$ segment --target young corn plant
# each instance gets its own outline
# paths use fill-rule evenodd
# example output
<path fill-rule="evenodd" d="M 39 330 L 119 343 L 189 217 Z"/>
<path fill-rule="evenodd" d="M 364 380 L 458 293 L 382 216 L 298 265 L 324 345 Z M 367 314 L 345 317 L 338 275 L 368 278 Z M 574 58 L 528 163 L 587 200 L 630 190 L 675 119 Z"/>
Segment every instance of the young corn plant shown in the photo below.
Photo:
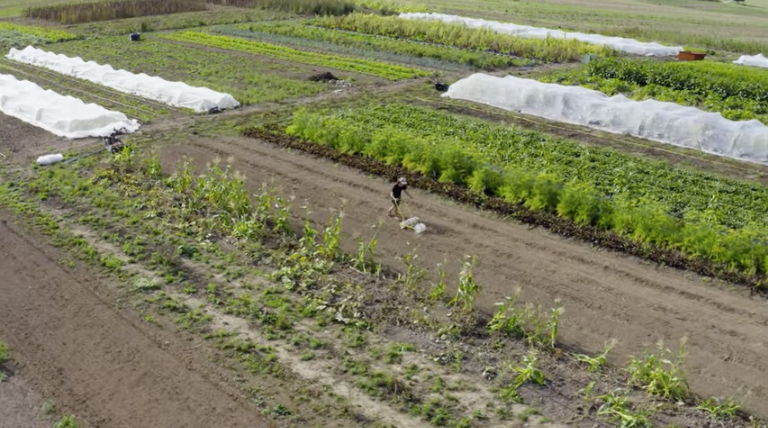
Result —
<path fill-rule="evenodd" d="M 616 426 L 622 428 L 650 428 L 653 426 L 650 421 L 650 415 L 645 411 L 637 411 L 633 410 L 631 402 L 626 394 L 619 394 L 612 392 L 597 398 L 602 403 L 597 412 L 597 415 L 605 418 Z"/>
<path fill-rule="evenodd" d="M 379 276 L 381 269 L 381 265 L 375 262 L 375 252 L 378 242 L 376 237 L 374 236 L 367 244 L 364 239 L 360 238 L 357 241 L 357 248 L 356 255 L 351 260 L 353 268 L 363 273 L 370 273 L 375 276 Z"/>
<path fill-rule="evenodd" d="M 342 255 L 340 249 L 341 231 L 343 212 L 340 212 L 332 218 L 329 225 L 324 229 L 321 242 L 317 244 L 317 250 L 318 254 L 332 261 L 338 261 Z"/>
<path fill-rule="evenodd" d="M 400 280 L 403 284 L 406 290 L 415 292 L 421 279 L 423 279 L 425 272 L 416 265 L 415 261 L 418 255 L 414 254 L 407 254 L 402 258 L 406 266 L 406 271 L 404 275 L 400 275 Z"/>
<path fill-rule="evenodd" d="M 684 346 L 684 341 L 682 341 L 676 358 L 672 359 L 672 352 L 664 346 L 661 340 L 658 344 L 658 354 L 652 354 L 646 351 L 643 357 L 639 359 L 632 357 L 629 367 L 625 370 L 630 374 L 630 381 L 632 385 L 642 388 L 650 394 L 673 400 L 685 400 L 689 395 L 689 389 L 682 368 L 685 355 Z"/>
<path fill-rule="evenodd" d="M 607 362 L 607 356 L 610 351 L 612 351 L 616 344 L 616 340 L 614 339 L 605 346 L 603 353 L 595 357 L 591 357 L 587 355 L 583 354 L 578 354 L 574 355 L 575 359 L 580 362 L 588 365 L 588 372 L 600 372 L 606 366 Z"/>
<path fill-rule="evenodd" d="M 557 299 L 555 301 L 556 306 L 550 310 L 549 333 L 549 344 L 550 349 L 554 349 L 556 344 L 560 320 L 560 316 L 564 313 L 564 307 L 558 306 L 561 300 Z"/>
<path fill-rule="evenodd" d="M 445 283 L 446 273 L 444 269 L 442 264 L 438 264 L 438 282 L 433 285 L 430 291 L 429 300 L 435 302 L 440 301 L 444 298 L 445 292 Z"/>
<path fill-rule="evenodd" d="M 713 397 L 706 400 L 695 408 L 698 410 L 705 412 L 710 418 L 715 419 L 725 420 L 735 417 L 741 405 L 732 399 L 723 400 L 717 397 Z"/>
<path fill-rule="evenodd" d="M 311 212 L 307 211 L 303 231 L 302 237 L 299 239 L 299 243 L 301 251 L 306 254 L 313 254 L 317 245 L 316 242 L 317 232 L 312 226 L 310 218 L 310 213 Z"/>
<path fill-rule="evenodd" d="M 8 347 L 4 342 L 0 341 L 0 365 L 2 365 L 8 360 L 9 356 L 9 349 Z"/>
<path fill-rule="evenodd" d="M 515 366 L 514 369 L 518 374 L 515 378 L 515 390 L 527 382 L 531 382 L 535 384 L 542 385 L 544 384 L 545 378 L 544 374 L 537 366 L 538 357 L 536 351 L 531 348 L 523 358 L 521 366 Z"/>
<path fill-rule="evenodd" d="M 470 314 L 474 308 L 474 300 L 476 295 L 481 291 L 481 287 L 474 279 L 473 270 L 476 264 L 476 256 L 465 256 L 465 258 L 462 269 L 459 274 L 459 281 L 456 296 L 448 303 L 453 306 L 460 305 L 465 314 Z"/>
<path fill-rule="evenodd" d="M 496 302 L 497 310 L 487 326 L 488 330 L 493 334 L 498 334 L 521 338 L 525 336 L 524 319 L 522 311 L 514 306 L 521 290 L 518 288 L 512 297 L 505 296 L 505 302 Z"/>
<path fill-rule="evenodd" d="M 184 159 L 177 167 L 175 172 L 171 176 L 166 179 L 166 184 L 172 188 L 177 193 L 184 194 L 191 189 L 192 179 L 192 172 L 193 168 L 188 159 Z"/>

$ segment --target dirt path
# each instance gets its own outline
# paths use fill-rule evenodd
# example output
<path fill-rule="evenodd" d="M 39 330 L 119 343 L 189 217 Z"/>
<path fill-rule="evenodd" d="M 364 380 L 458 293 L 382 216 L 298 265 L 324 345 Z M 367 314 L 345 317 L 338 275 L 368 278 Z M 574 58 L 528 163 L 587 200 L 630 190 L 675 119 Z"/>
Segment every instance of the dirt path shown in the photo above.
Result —
<path fill-rule="evenodd" d="M 637 259 L 596 249 L 555 236 L 545 231 L 498 219 L 415 190 L 414 212 L 427 220 L 431 232 L 420 236 L 399 229 L 397 222 L 386 218 L 388 183 L 365 176 L 351 169 L 286 151 L 259 141 L 241 138 L 194 139 L 182 147 L 164 148 L 163 163 L 167 166 L 174 164 L 180 155 L 191 155 L 202 164 L 216 156 L 236 159 L 237 169 L 244 173 L 255 190 L 263 182 L 273 180 L 295 196 L 296 212 L 307 200 L 316 220 L 326 222 L 330 210 L 346 205 L 344 224 L 347 250 L 354 250 L 354 235 L 372 236 L 378 220 L 386 222 L 378 235 L 379 261 L 392 266 L 402 266 L 395 258 L 415 249 L 421 265 L 430 268 L 446 260 L 454 274 L 463 255 L 476 254 L 482 262 L 475 275 L 484 287 L 479 304 L 490 312 L 494 304 L 519 286 L 523 288 L 523 297 L 549 307 L 555 298 L 560 298 L 566 310 L 563 320 L 562 335 L 565 343 L 594 352 L 601 351 L 607 339 L 616 338 L 620 341 L 613 358 L 614 363 L 624 365 L 629 354 L 641 353 L 643 344 L 653 345 L 661 338 L 675 348 L 679 339 L 688 336 L 688 380 L 695 393 L 703 395 L 728 396 L 742 387 L 752 392 L 744 403 L 747 411 L 766 417 L 768 410 L 763 404 L 768 400 L 768 361 L 764 357 L 768 351 L 768 305 L 763 298 L 752 298 L 737 290 L 725 290 L 690 274 L 649 264 Z"/>
<path fill-rule="evenodd" d="M 44 401 L 40 396 L 30 389 L 21 376 L 14 375 L 0 383 L 0 428 L 47 428 L 51 426 L 51 422 L 44 417 L 40 407 Z"/>
<path fill-rule="evenodd" d="M 235 427 L 269 426 L 255 410 L 238 403 L 232 391 L 227 389 L 214 369 L 206 369 L 210 364 L 170 331 L 161 330 L 149 324 L 141 324 L 138 314 L 118 308 L 108 286 L 104 282 L 89 279 L 89 272 L 75 273 L 66 271 L 57 264 L 58 255 L 54 249 L 38 243 L 5 220 L 5 214 L 0 215 L 0 271 L 3 275 L 0 288 L 0 335 L 12 350 L 15 363 L 28 388 L 46 399 L 52 399 L 61 411 L 74 413 L 90 427 L 138 427 L 179 428 L 220 426 Z"/>

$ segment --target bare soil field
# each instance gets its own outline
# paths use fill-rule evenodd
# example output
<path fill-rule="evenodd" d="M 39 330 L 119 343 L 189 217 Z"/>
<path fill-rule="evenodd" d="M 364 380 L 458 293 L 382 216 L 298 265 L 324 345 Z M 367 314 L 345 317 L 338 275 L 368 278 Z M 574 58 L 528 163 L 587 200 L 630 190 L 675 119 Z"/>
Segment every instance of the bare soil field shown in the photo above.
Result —
<path fill-rule="evenodd" d="M 108 285 L 92 277 L 89 272 L 68 271 L 57 264 L 57 252 L 11 224 L 4 214 L 0 229 L 0 269 L 3 273 L 0 289 L 0 335 L 12 350 L 18 374 L 24 385 L 0 383 L 0 391 L 24 398 L 23 388 L 53 401 L 63 409 L 73 409 L 94 427 L 203 427 L 218 426 L 239 427 L 268 426 L 261 417 L 220 384 L 219 376 L 201 354 L 194 352 L 194 347 L 171 334 L 139 323 L 140 318 L 127 309 L 116 307 L 114 296 Z M 4 419 L 0 427 L 19 427 Z M 30 418 L 23 427 L 35 427 L 35 421 Z M 29 413 L 29 404 L 19 403 Z M 12 412 L 17 419 L 25 414 Z"/>
<path fill-rule="evenodd" d="M 50 422 L 43 416 L 42 407 L 44 400 L 40 396 L 30 389 L 19 373 L 10 377 L 0 384 L 0 428 L 46 428 L 50 426 Z"/>
<path fill-rule="evenodd" d="M 386 218 L 388 183 L 332 163 L 289 152 L 258 141 L 244 138 L 223 137 L 214 139 L 194 138 L 184 146 L 165 147 L 162 159 L 165 167 L 173 166 L 183 156 L 190 156 L 201 166 L 217 157 L 231 159 L 255 189 L 263 182 L 273 182 L 295 197 L 294 206 L 307 201 L 314 209 L 313 220 L 325 223 L 332 211 L 344 206 L 344 226 L 347 249 L 353 249 L 356 236 L 372 236 L 379 221 L 384 223 L 377 235 L 379 257 L 386 265 L 397 266 L 400 257 L 415 251 L 421 265 L 428 269 L 446 261 L 450 273 L 455 273 L 464 254 L 477 254 L 481 264 L 475 276 L 485 289 L 477 298 L 484 310 L 491 312 L 495 303 L 522 287 L 524 299 L 551 306 L 553 298 L 560 298 L 566 310 L 561 329 L 565 343 L 596 352 L 612 337 L 620 341 L 613 361 L 623 365 L 629 355 L 642 353 L 642 345 L 654 345 L 660 338 L 673 348 L 681 338 L 687 337 L 687 367 L 691 387 L 698 395 L 734 395 L 738 384 L 750 392 L 744 408 L 759 415 L 765 411 L 768 363 L 762 358 L 768 348 L 765 332 L 768 321 L 766 301 L 695 276 L 563 239 L 541 229 L 532 229 L 462 207 L 416 190 L 411 205 L 414 213 L 423 218 L 429 229 L 423 236 L 400 230 L 396 220 Z"/>

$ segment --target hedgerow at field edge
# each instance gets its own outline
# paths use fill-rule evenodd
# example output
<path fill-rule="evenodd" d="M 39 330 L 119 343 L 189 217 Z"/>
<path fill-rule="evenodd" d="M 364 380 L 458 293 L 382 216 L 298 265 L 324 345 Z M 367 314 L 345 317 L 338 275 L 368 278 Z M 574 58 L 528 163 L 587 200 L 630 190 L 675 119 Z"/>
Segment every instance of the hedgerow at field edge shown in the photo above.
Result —
<path fill-rule="evenodd" d="M 129 18 L 141 16 L 162 15 L 206 10 L 206 0 L 165 0 L 161 1 L 149 0 L 115 0 L 106 2 L 75 3 L 62 5 L 35 7 L 27 9 L 24 14 L 26 17 L 56 22 L 63 24 L 73 24 Z"/>

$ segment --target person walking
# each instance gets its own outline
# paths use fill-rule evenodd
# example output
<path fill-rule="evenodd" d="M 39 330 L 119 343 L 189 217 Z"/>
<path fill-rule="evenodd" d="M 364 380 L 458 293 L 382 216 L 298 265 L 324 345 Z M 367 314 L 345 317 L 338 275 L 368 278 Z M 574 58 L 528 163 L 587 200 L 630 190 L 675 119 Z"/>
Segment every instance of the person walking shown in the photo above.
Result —
<path fill-rule="evenodd" d="M 399 209 L 399 205 L 401 201 L 402 193 L 405 192 L 408 196 L 412 198 L 412 197 L 407 191 L 407 181 L 404 177 L 400 177 L 397 181 L 393 187 L 390 192 L 390 197 L 394 205 L 390 209 L 388 213 L 390 217 L 395 217 L 396 214 L 401 218 L 401 222 L 405 220 L 402 214 Z"/>

